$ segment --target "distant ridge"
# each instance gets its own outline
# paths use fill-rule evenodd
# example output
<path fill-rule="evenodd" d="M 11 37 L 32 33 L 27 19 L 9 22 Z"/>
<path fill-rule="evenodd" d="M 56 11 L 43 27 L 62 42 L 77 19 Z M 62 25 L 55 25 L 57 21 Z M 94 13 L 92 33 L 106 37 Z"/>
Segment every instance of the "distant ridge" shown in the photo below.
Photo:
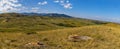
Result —
<path fill-rule="evenodd" d="M 52 13 L 2 13 L 1 12 L 0 17 L 3 16 L 17 16 L 15 17 L 24 16 L 43 16 L 54 17 L 67 18 L 74 18 L 74 17 L 64 14 Z"/>
<path fill-rule="evenodd" d="M 34 15 L 37 16 L 42 16 L 55 17 L 59 17 L 68 18 L 72 18 L 74 17 L 64 14 L 52 13 L 22 13 L 20 14 L 32 16 Z"/>
<path fill-rule="evenodd" d="M 93 19 L 85 18 L 73 17 L 65 14 L 53 13 L 0 13 L 0 17 L 26 17 L 31 16 L 32 17 L 36 16 L 41 17 L 49 17 L 54 18 L 52 17 L 57 18 L 70 18 L 75 19 L 73 18 L 78 19 L 87 20 L 91 20 L 95 22 L 96 23 L 102 22 L 106 23 L 104 22 L 109 22 L 110 23 L 110 21 L 97 20 Z M 120 24 L 120 23 L 116 22 L 111 22 L 112 23 Z"/>
<path fill-rule="evenodd" d="M 2 13 L 1 12 L 0 17 L 20 17 L 27 16 L 20 13 Z"/>

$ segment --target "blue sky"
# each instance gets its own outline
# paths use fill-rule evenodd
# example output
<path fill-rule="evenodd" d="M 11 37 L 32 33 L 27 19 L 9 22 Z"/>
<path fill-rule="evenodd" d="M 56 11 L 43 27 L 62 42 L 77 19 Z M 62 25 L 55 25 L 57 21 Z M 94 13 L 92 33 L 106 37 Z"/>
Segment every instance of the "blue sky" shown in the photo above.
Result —
<path fill-rule="evenodd" d="M 102 20 L 109 21 L 120 22 L 120 0 L 13 0 L 9 1 L 11 0 L 7 1 L 9 0 L 4 1 L 6 0 L 1 0 L 0 2 L 2 1 L 5 2 L 9 2 L 16 1 L 16 2 L 12 4 L 18 5 L 16 7 L 12 6 L 10 6 L 15 8 L 9 8 L 9 7 L 5 9 L 5 6 L 3 9 L 3 6 L 1 5 L 0 8 L 1 10 L 0 11 L 3 12 L 3 10 L 6 12 L 14 12 L 12 11 L 19 12 L 31 12 L 46 13 L 61 13 L 69 15 L 76 17 L 79 17 L 93 19 Z M 11 9 L 10 11 L 7 9 Z M 3 4 L 4 3 L 0 3 L 1 4 Z M 13 9 L 15 10 L 12 10 Z"/>

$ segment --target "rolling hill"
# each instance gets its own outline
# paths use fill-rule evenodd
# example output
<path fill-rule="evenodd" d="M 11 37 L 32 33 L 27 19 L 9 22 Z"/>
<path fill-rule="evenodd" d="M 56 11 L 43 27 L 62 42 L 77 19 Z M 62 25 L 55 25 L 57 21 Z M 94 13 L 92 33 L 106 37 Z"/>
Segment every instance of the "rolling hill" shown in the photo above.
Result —
<path fill-rule="evenodd" d="M 87 26 L 74 28 L 64 29 L 60 29 L 48 31 L 39 31 L 33 34 L 19 33 L 0 33 L 0 39 L 3 39 L 0 42 L 1 42 L 0 46 L 1 44 L 0 48 L 13 49 L 11 48 L 18 49 L 39 49 L 37 48 L 42 49 L 119 49 L 120 47 L 120 38 L 119 40 L 120 36 L 120 30 L 117 28 L 101 25 L 96 25 L 92 26 Z M 89 40 L 84 40 L 76 42 L 69 41 L 68 38 L 71 35 L 86 36 L 91 37 L 89 38 L 93 38 Z M 40 46 L 36 44 L 38 41 L 42 43 L 41 44 Z"/>
<path fill-rule="evenodd" d="M 57 16 L 51 15 L 53 16 L 45 15 L 47 16 L 33 15 L 26 15 L 18 13 L 3 13 L 5 14 L 0 14 L 0 49 L 120 49 L 120 24 L 111 22 L 106 22 L 102 21 L 94 20 L 79 18 L 69 17 L 69 18 L 65 16 L 60 17 L 58 16 L 62 14 L 57 14 Z M 63 15 L 65 15 L 64 13 Z"/>
<path fill-rule="evenodd" d="M 55 13 L 20 13 L 20 14 L 32 16 L 43 16 L 54 17 L 58 17 L 69 18 L 73 18 L 73 17 L 68 15 Z"/>
<path fill-rule="evenodd" d="M 47 30 L 60 29 L 65 28 L 78 27 L 92 25 L 96 25 L 97 23 L 97 25 L 101 24 L 105 24 L 109 22 L 105 22 L 93 20 L 78 18 L 73 18 L 69 16 L 69 19 L 68 16 L 64 14 L 60 15 L 62 14 L 56 14 L 56 15 L 51 17 L 50 15 L 49 17 L 50 13 L 48 16 L 48 14 L 45 16 L 32 15 L 30 14 L 31 15 L 26 15 L 18 13 L 2 13 L 4 14 L 0 14 L 0 32 L 14 32 L 12 31 L 17 32 L 15 31 L 20 32 L 18 31 L 27 32 L 31 31 L 29 32 L 34 31 L 32 32 L 37 31 L 42 31 Z"/>

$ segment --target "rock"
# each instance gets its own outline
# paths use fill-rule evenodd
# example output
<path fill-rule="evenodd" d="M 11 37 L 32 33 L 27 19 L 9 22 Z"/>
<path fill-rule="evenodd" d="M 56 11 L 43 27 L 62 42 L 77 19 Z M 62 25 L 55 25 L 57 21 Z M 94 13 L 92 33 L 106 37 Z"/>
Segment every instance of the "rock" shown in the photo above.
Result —
<path fill-rule="evenodd" d="M 22 48 L 29 49 L 34 49 L 32 48 L 37 49 L 43 49 L 47 48 L 47 46 L 41 42 L 32 42 L 25 44 L 26 45 Z"/>
<path fill-rule="evenodd" d="M 45 45 L 41 42 L 29 42 L 31 43 L 27 43 L 26 46 L 41 46 Z"/>
<path fill-rule="evenodd" d="M 25 45 L 23 48 L 28 49 L 34 49 L 32 48 L 37 49 L 43 49 L 47 47 L 42 43 L 40 42 L 31 42 L 26 44 Z"/>
<path fill-rule="evenodd" d="M 87 41 L 88 40 L 93 39 L 91 37 L 87 36 L 80 36 L 80 39 L 83 40 Z"/>
<path fill-rule="evenodd" d="M 69 41 L 77 42 L 82 41 L 87 41 L 92 39 L 92 37 L 86 36 L 73 35 L 70 35 L 68 38 Z"/>
<path fill-rule="evenodd" d="M 36 49 L 42 49 L 46 48 L 46 44 L 45 46 L 42 42 L 31 42 L 26 44 L 25 44 L 24 48 L 29 49 L 33 48 Z"/>

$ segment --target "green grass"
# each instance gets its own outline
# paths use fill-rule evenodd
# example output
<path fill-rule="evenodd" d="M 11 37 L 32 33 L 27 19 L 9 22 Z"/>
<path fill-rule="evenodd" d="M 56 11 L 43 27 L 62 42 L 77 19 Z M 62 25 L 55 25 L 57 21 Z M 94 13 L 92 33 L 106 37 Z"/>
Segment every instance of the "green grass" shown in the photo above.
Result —
<path fill-rule="evenodd" d="M 47 48 L 52 49 L 119 49 L 120 47 L 120 30 L 117 28 L 107 26 L 99 25 L 97 26 L 90 26 L 80 27 L 74 28 L 64 29 L 60 29 L 48 31 L 40 31 L 36 33 L 31 34 L 23 33 L 0 33 L 0 39 L 3 39 L 0 42 L 1 42 L 0 47 L 2 48 L 6 48 L 13 49 L 11 48 L 20 49 L 27 49 L 23 46 L 26 46 L 24 45 L 30 42 L 35 42 L 39 41 L 44 43 L 47 46 L 43 49 L 49 49 Z M 68 39 L 67 39 L 69 35 L 74 35 L 72 34 L 76 34 L 80 36 L 88 36 L 93 38 L 93 40 L 86 41 L 74 42 L 68 41 Z M 29 48 L 33 49 L 32 48 L 32 47 L 29 46 Z"/>
<path fill-rule="evenodd" d="M 120 25 L 116 23 L 107 22 L 101 21 L 92 20 L 79 18 L 61 18 L 57 17 L 37 16 L 29 16 L 14 14 L 3 14 L 1 15 L 0 16 L 0 49 L 120 49 Z M 73 42 L 68 40 L 68 37 L 71 35 L 88 36 L 92 38 L 92 40 L 85 41 Z M 38 41 L 43 43 L 45 45 L 42 47 L 38 47 L 38 46 L 33 44 L 33 45 L 26 46 L 26 44 L 31 43 L 37 43 Z"/>
<path fill-rule="evenodd" d="M 0 17 L 0 32 L 20 32 L 35 31 L 43 31 L 48 30 L 61 29 L 65 28 L 78 27 L 86 26 L 90 25 L 103 24 L 107 22 L 104 22 L 92 20 L 79 18 L 64 18 L 54 17 L 40 16 L 27 16 L 16 14 L 1 14 Z"/>

